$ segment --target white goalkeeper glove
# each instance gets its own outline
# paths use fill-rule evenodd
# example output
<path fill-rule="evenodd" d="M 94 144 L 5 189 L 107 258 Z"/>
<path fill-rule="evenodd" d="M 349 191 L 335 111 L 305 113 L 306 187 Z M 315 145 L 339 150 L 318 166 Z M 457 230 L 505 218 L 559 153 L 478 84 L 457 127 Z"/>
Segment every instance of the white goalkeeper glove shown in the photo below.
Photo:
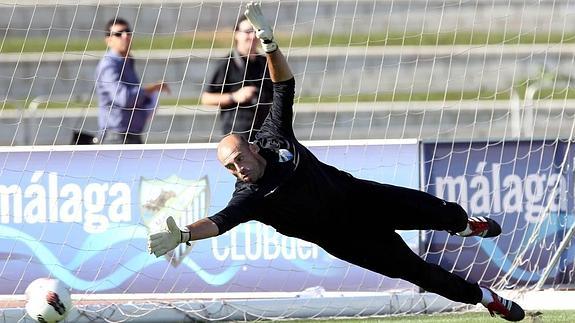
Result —
<path fill-rule="evenodd" d="M 255 2 L 251 2 L 247 4 L 246 9 L 244 13 L 249 22 L 250 22 L 256 31 L 256 37 L 261 40 L 262 47 L 266 53 L 274 52 L 278 48 L 277 44 L 274 40 L 273 31 L 271 27 L 267 22 L 261 10 L 261 5 Z"/>
<path fill-rule="evenodd" d="M 149 252 L 157 257 L 159 257 L 165 254 L 169 251 L 174 249 L 181 243 L 185 243 L 189 246 L 189 241 L 191 238 L 190 232 L 181 230 L 177 225 L 173 217 L 169 216 L 166 220 L 166 227 L 163 231 L 149 235 L 148 240 L 148 248 Z"/>

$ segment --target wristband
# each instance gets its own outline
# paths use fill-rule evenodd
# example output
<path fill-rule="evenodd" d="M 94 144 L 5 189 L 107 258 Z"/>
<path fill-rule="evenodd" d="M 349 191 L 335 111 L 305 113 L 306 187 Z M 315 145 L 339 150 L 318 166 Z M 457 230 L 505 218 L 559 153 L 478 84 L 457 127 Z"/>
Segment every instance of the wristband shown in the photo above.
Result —
<path fill-rule="evenodd" d="M 189 246 L 191 245 L 189 241 L 190 241 L 191 237 L 191 233 L 188 231 L 184 231 L 180 230 L 181 234 L 181 243 L 184 243 Z"/>
<path fill-rule="evenodd" d="M 264 40 L 262 39 L 261 41 L 262 47 L 266 53 L 271 53 L 277 50 L 278 48 L 278 47 L 275 41 L 271 40 Z"/>

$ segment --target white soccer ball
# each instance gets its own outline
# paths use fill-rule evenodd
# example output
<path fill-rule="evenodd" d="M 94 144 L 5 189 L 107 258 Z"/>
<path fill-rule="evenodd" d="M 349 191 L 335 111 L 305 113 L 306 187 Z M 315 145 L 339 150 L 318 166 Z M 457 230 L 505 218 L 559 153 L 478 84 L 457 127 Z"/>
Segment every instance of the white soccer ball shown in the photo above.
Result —
<path fill-rule="evenodd" d="M 46 323 L 51 323 L 60 322 L 64 320 L 72 307 L 72 304 L 70 292 L 62 282 L 56 279 L 48 278 L 39 278 L 30 283 L 25 292 L 27 301 L 25 308 L 28 315 L 37 322 Z"/>

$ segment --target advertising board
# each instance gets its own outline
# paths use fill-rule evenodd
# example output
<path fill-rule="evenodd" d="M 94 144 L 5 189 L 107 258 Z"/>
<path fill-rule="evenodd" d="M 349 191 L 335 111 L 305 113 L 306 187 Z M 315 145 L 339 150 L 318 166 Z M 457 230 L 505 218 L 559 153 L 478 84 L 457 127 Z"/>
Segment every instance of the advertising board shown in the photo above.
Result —
<path fill-rule="evenodd" d="M 475 237 L 465 239 L 442 232 L 427 232 L 425 243 L 429 252 L 427 259 L 474 281 L 489 283 L 496 281 L 505 281 L 510 287 L 517 283 L 522 286 L 536 284 L 574 221 L 573 208 L 573 151 L 569 142 L 553 141 L 506 141 L 508 142 L 438 143 L 423 144 L 423 184 L 426 191 L 443 199 L 458 202 L 472 216 L 482 216 L 494 218 L 502 227 L 502 234 L 496 239 L 483 239 Z M 549 276 L 547 283 L 560 283 L 572 280 L 574 248 L 563 250 L 559 268 Z"/>
<path fill-rule="evenodd" d="M 147 252 L 147 235 L 160 229 L 166 216 L 173 215 L 181 226 L 215 213 L 226 205 L 234 189 L 235 178 L 217 162 L 215 145 L 80 146 L 3 148 L 0 152 L 1 175 L 0 192 L 0 273 L 0 294 L 21 294 L 28 283 L 38 277 L 51 276 L 61 280 L 77 293 L 171 293 L 194 292 L 278 292 L 299 291 L 316 286 L 332 291 L 376 291 L 399 286 L 409 286 L 338 260 L 311 243 L 280 235 L 272 228 L 257 222 L 248 222 L 216 238 L 197 241 L 187 248 L 183 245 L 165 257 L 156 258 Z M 347 141 L 343 142 L 305 142 L 319 159 L 349 172 L 358 177 L 415 188 L 419 187 L 419 149 L 416 141 Z M 403 236 L 417 253 L 418 232 L 403 232 Z"/>

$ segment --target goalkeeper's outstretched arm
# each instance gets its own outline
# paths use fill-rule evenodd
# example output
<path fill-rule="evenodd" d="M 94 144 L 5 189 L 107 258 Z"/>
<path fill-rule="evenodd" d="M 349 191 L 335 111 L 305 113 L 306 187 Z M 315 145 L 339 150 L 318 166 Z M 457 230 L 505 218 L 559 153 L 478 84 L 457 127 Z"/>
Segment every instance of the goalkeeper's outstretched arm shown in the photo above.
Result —
<path fill-rule="evenodd" d="M 293 75 L 285 57 L 279 49 L 277 44 L 274 39 L 273 31 L 262 12 L 260 4 L 255 2 L 251 2 L 246 5 L 245 15 L 256 31 L 256 37 L 261 40 L 262 47 L 266 53 L 270 75 L 273 82 L 281 82 L 293 78 Z"/>
<path fill-rule="evenodd" d="M 270 75 L 272 82 L 279 82 L 288 80 L 294 77 L 285 57 L 278 48 L 274 52 L 266 54 L 268 63 L 268 67 L 270 72 Z"/>

